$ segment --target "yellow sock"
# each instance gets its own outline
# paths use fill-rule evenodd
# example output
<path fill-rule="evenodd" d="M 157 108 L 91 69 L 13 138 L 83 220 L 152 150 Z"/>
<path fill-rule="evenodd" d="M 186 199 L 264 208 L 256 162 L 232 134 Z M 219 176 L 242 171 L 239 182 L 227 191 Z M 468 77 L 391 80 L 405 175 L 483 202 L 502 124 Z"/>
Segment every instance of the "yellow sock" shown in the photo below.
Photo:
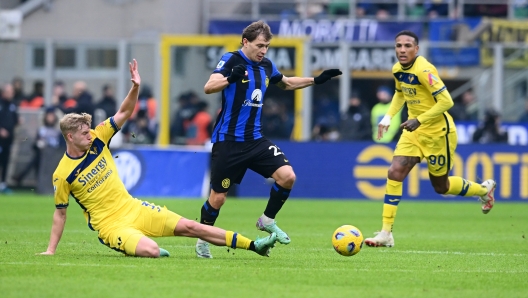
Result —
<path fill-rule="evenodd" d="M 387 179 L 386 191 L 383 208 L 382 217 L 382 224 L 383 222 L 382 229 L 384 231 L 391 232 L 395 219 L 399 202 L 400 202 L 402 195 L 402 182 Z"/>
<path fill-rule="evenodd" d="M 252 240 L 249 239 L 239 234 L 232 231 L 226 231 L 226 246 L 233 248 L 238 248 L 249 249 L 250 244 Z"/>
<path fill-rule="evenodd" d="M 449 179 L 450 186 L 446 194 L 458 195 L 467 197 L 472 196 L 484 196 L 487 192 L 487 188 L 475 182 L 467 180 L 457 176 L 451 176 L 447 179 Z"/>

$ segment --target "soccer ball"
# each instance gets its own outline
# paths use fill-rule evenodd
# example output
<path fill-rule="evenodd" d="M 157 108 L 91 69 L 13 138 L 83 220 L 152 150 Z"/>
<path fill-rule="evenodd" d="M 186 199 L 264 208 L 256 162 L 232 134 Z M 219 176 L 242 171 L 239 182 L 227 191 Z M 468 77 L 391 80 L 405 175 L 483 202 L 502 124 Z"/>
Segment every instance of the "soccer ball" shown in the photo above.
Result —
<path fill-rule="evenodd" d="M 343 225 L 335 230 L 332 237 L 332 244 L 336 252 L 344 256 L 352 256 L 356 254 L 361 250 L 363 243 L 363 236 L 360 230 L 354 226 L 350 225 Z"/>

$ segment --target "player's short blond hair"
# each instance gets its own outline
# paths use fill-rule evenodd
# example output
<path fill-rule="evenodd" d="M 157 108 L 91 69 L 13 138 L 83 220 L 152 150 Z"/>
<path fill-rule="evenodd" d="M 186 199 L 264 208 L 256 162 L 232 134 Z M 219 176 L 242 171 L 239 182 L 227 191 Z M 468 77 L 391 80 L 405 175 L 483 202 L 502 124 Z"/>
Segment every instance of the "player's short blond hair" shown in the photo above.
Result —
<path fill-rule="evenodd" d="M 60 122 L 60 129 L 65 139 L 68 133 L 74 133 L 80 129 L 84 124 L 91 128 L 92 117 L 90 114 L 84 113 L 79 114 L 75 113 L 71 113 L 64 115 Z"/>

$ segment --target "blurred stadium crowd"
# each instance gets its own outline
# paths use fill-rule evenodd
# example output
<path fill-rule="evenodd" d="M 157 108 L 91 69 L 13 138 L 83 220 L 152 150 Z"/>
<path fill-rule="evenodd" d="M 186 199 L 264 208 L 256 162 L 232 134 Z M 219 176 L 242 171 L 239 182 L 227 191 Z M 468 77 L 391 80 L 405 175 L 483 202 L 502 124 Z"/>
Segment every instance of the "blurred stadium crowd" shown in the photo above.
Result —
<path fill-rule="evenodd" d="M 107 83 L 97 94 L 88 89 L 86 82 L 78 81 L 68 87 L 61 81 L 56 81 L 53 86 L 51 105 L 44 105 L 44 82 L 36 81 L 28 88 L 21 77 L 14 77 L 11 81 L 0 85 L 0 192 L 9 192 L 6 182 L 10 178 L 11 186 L 18 186 L 26 176 L 39 171 L 40 151 L 44 148 L 55 148 L 59 151 L 64 151 L 64 142 L 58 127 L 58 120 L 63 114 L 72 112 L 93 114 L 94 126 L 115 113 L 121 100 L 114 97 L 114 87 Z M 312 141 L 362 141 L 391 142 L 398 138 L 401 132 L 396 126 L 380 141 L 375 139 L 378 121 L 388 110 L 394 91 L 393 85 L 375 86 L 375 96 L 362 94 L 362 89 L 352 88 L 346 111 L 340 113 L 337 92 L 314 92 L 314 105 L 312 109 Z M 170 132 L 170 143 L 177 145 L 208 145 L 217 111 L 211 112 L 208 102 L 192 89 L 177 95 L 172 101 L 179 107 L 171 117 Z M 122 129 L 123 144 L 157 144 L 160 101 L 149 86 L 142 85 L 138 103 L 132 118 Z M 471 89 L 455 99 L 455 105 L 450 111 L 455 121 L 479 121 L 480 125 L 473 135 L 473 143 L 507 143 L 508 134 L 500 129 L 500 114 L 488 109 L 483 117 L 479 117 L 478 108 L 479 100 Z M 307 1 L 267 4 L 262 0 L 261 13 L 282 18 L 324 18 L 328 16 L 350 16 L 349 0 L 328 0 L 300 4 Z M 285 101 L 271 93 L 266 99 L 262 114 L 263 134 L 273 140 L 291 140 L 294 123 L 293 101 Z M 24 127 L 24 121 L 18 114 L 31 111 L 39 112 L 41 121 L 38 130 L 26 133 L 34 135 L 26 163 L 12 171 L 8 178 L 8 167 L 17 128 Z M 439 0 L 404 0 L 404 14 L 409 17 L 442 18 L 460 18 L 457 1 Z M 359 1 L 353 11 L 356 18 L 373 17 L 382 21 L 401 14 L 401 7 L 393 1 Z M 492 4 L 470 3 L 463 6 L 463 17 L 482 16 L 506 18 L 512 8 L 495 0 Z M 528 18 L 528 0 L 514 0 L 514 18 Z M 518 121 L 528 124 L 528 98 L 525 109 Z M 405 122 L 407 115 L 404 108 L 399 121 Z"/>

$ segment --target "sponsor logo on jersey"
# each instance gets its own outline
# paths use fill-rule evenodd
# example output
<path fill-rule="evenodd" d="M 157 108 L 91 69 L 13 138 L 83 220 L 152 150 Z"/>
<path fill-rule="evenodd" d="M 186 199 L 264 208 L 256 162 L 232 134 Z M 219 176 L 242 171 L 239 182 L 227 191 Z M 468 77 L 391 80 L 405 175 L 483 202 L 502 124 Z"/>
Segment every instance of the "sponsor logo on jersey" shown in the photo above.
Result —
<path fill-rule="evenodd" d="M 417 89 L 415 88 L 410 88 L 402 86 L 402 91 L 404 94 L 405 95 L 409 97 L 413 97 L 417 95 Z"/>
<path fill-rule="evenodd" d="M 106 169 L 107 163 L 106 159 L 103 157 L 92 169 L 86 172 L 86 174 L 83 174 L 76 180 L 84 186 L 88 183 L 94 183 L 89 181 L 91 181 L 95 178 L 99 177 L 99 174 Z M 76 177 L 78 174 L 77 172 Z"/>
<path fill-rule="evenodd" d="M 258 108 L 262 107 L 263 103 L 262 102 L 262 96 L 263 98 L 262 91 L 259 89 L 255 89 L 252 93 L 250 99 L 246 99 L 243 104 L 242 106 L 258 107 Z"/>

